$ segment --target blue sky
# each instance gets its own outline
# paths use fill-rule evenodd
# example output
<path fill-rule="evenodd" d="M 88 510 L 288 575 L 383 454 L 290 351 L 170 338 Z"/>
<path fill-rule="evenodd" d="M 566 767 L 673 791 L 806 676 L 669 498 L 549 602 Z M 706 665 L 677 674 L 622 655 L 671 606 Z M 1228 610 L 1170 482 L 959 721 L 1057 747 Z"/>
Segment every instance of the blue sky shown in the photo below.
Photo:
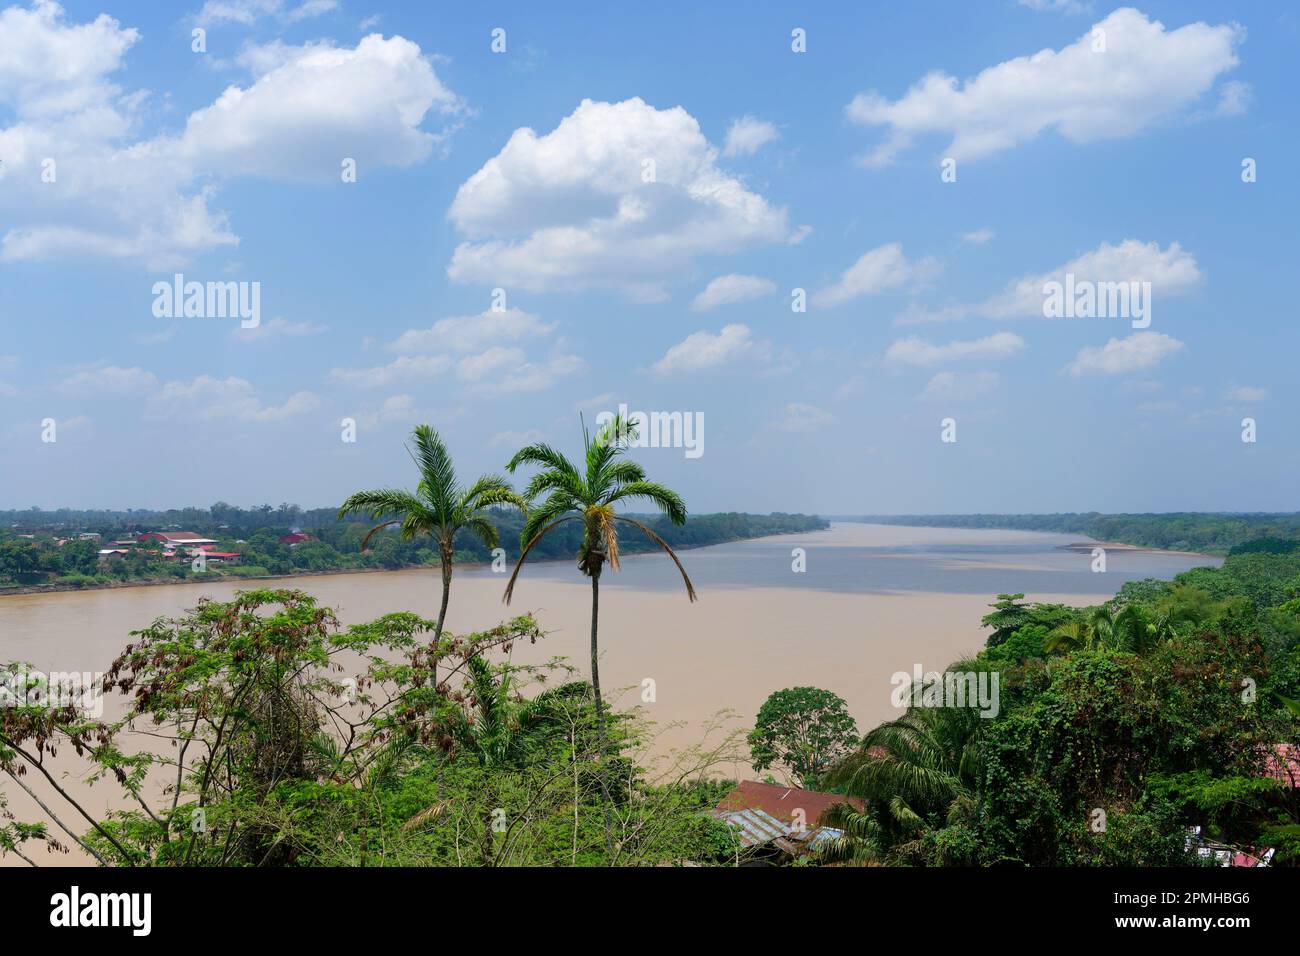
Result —
<path fill-rule="evenodd" d="M 168 507 L 215 502 L 333 505 L 355 488 L 411 482 L 402 439 L 421 420 L 440 428 L 464 472 L 499 471 L 520 443 L 540 438 L 572 452 L 580 438 L 578 417 L 628 407 L 703 416 L 703 455 L 669 447 L 634 450 L 652 474 L 681 491 L 692 510 L 860 512 L 1291 510 L 1300 436 L 1294 417 L 1296 333 L 1290 307 L 1296 255 L 1294 60 L 1300 16 L 1283 3 L 911 3 L 880 10 L 857 4 L 675 4 L 629 7 L 353 3 L 348 0 L 216 0 L 191 6 L 101 2 L 0 6 L 0 507 Z M 1042 285 L 1070 273 L 1083 281 L 1151 282 L 1149 327 L 1124 317 L 1044 318 Z M 260 326 L 242 330 L 237 318 L 155 316 L 154 284 L 180 272 L 190 281 L 260 283 Z M 941 442 L 942 419 L 955 419 L 957 442 Z M 1257 421 L 1257 441 L 1241 441 L 1244 417 Z M 356 421 L 356 442 L 341 441 L 343 418 Z M 344 159 L 357 160 L 356 182 L 342 181 Z M 194 28 L 205 29 L 206 53 L 192 51 Z M 805 290 L 807 311 L 791 310 L 794 289 Z M 1256 182 L 1242 182 L 1245 158 L 1256 161 Z"/>

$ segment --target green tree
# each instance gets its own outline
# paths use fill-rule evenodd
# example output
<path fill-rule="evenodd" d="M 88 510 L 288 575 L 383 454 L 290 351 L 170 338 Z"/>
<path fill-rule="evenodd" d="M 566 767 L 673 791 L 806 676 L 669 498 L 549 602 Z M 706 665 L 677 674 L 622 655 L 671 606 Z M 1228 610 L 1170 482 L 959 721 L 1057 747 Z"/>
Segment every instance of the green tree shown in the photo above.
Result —
<path fill-rule="evenodd" d="M 759 710 L 755 726 L 747 739 L 751 749 L 751 763 L 755 770 L 764 770 L 776 764 L 782 764 L 802 787 L 816 789 L 825 771 L 849 753 L 858 740 L 857 728 L 844 700 L 830 691 L 812 687 L 797 687 L 777 691 L 770 695 Z"/>
<path fill-rule="evenodd" d="M 997 648 L 1015 633 L 1028 625 L 1040 625 L 1050 630 L 1074 617 L 1074 610 L 1061 604 L 1023 603 L 1024 593 L 1011 594 L 998 594 L 996 603 L 989 605 L 994 611 L 981 619 L 981 625 L 992 630 L 986 642 L 988 649 Z"/>
<path fill-rule="evenodd" d="M 38 548 L 24 540 L 8 540 L 0 544 L 0 579 L 8 579 L 21 583 L 31 583 L 40 579 L 42 575 L 39 569 Z"/>
<path fill-rule="evenodd" d="M 93 575 L 98 569 L 98 547 L 94 542 L 86 540 L 69 540 L 58 551 L 58 562 L 64 574 L 72 574 Z"/>
<path fill-rule="evenodd" d="M 599 579 L 606 561 L 614 571 L 620 569 L 618 522 L 634 526 L 669 554 L 681 573 L 690 602 L 697 599 L 693 585 L 674 550 L 645 524 L 615 512 L 616 503 L 639 499 L 651 501 L 675 524 L 682 525 L 688 513 L 680 495 L 660 483 L 648 481 L 641 465 L 623 456 L 628 442 L 636 437 L 636 424 L 617 416 L 600 429 L 594 438 L 583 428 L 584 454 L 582 471 L 564 455 L 546 444 L 533 444 L 520 449 L 506 466 L 511 473 L 524 463 L 541 467 L 524 492 L 528 503 L 545 493 L 545 501 L 530 511 L 521 534 L 521 552 L 503 597 L 509 603 L 517 577 L 530 551 L 545 536 L 568 522 L 581 521 L 583 534 L 578 553 L 578 569 L 592 581 L 592 605 L 590 639 L 591 678 L 594 693 L 602 762 L 607 754 L 607 735 L 598 666 Z M 613 840 L 608 789 L 602 772 L 602 797 L 605 802 L 607 851 L 613 855 Z"/>
<path fill-rule="evenodd" d="M 466 488 L 459 482 L 450 456 L 437 431 L 428 425 L 421 424 L 413 430 L 414 450 L 408 446 L 408 451 L 417 467 L 420 479 L 415 493 L 397 489 L 382 489 L 356 492 L 344 501 L 337 514 L 340 519 L 352 513 L 364 513 L 374 520 L 385 519 L 368 533 L 362 542 L 362 550 L 375 533 L 385 527 L 398 524 L 403 541 L 424 535 L 434 538 L 438 545 L 441 568 L 442 592 L 434 639 L 435 643 L 441 638 L 448 606 L 454 559 L 454 538 L 463 528 L 476 536 L 490 549 L 498 546 L 498 532 L 490 519 L 488 508 L 503 505 L 526 511 L 526 502 L 515 493 L 505 477 L 485 475 Z"/>
<path fill-rule="evenodd" d="M 828 776 L 829 783 L 867 801 L 867 811 L 875 825 L 869 830 L 862 816 L 844 813 L 852 825 L 848 834 L 869 835 L 886 852 L 901 860 L 918 860 L 925 851 L 927 839 L 943 828 L 970 829 L 978 810 L 977 793 L 982 774 L 981 734 L 993 721 L 983 719 L 974 707 L 932 707 L 913 704 L 901 718 L 881 725 L 865 735 L 856 751 L 834 768 Z M 966 671 L 987 669 L 987 665 L 963 661 L 950 669 Z M 970 863 L 969 859 L 954 857 L 940 849 L 941 862 Z"/>

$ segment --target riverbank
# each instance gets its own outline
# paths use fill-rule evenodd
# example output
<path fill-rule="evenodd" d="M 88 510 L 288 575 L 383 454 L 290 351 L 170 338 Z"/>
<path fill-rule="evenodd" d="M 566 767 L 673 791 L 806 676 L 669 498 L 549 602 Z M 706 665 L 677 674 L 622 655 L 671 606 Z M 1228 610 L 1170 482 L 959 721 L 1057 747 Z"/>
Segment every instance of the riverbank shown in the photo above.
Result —
<path fill-rule="evenodd" d="M 0 597 L 38 594 L 103 591 L 133 588 L 255 581 L 297 580 L 308 578 L 353 574 L 386 573 L 420 570 L 438 570 L 438 564 L 410 564 L 395 568 L 346 568 L 298 571 L 288 574 L 243 575 L 222 573 L 217 571 L 207 572 L 205 577 L 176 578 L 172 577 L 131 579 L 90 584 L 72 583 L 53 583 L 8 587 L 0 585 Z M 829 529 L 818 531 L 787 532 L 750 538 L 742 537 L 700 544 L 674 546 L 674 551 L 681 553 L 747 541 L 754 541 L 791 536 L 823 533 Z M 529 565 L 553 565 L 571 562 L 576 559 L 567 556 L 551 558 L 530 558 Z M 480 571 L 489 568 L 492 562 L 456 562 L 455 570 Z M 628 550 L 623 552 L 626 557 L 632 557 L 662 553 L 659 548 L 649 550 Z"/>
<path fill-rule="evenodd" d="M 1108 541 L 1090 541 L 1061 545 L 1059 550 L 1066 550 L 1081 554 L 1090 553 L 1093 549 L 1100 548 L 1110 552 L 1158 554 L 1201 559 L 1208 559 L 1219 560 L 1223 555 L 1206 552 L 1169 549 L 1135 545 L 1120 542 Z"/>

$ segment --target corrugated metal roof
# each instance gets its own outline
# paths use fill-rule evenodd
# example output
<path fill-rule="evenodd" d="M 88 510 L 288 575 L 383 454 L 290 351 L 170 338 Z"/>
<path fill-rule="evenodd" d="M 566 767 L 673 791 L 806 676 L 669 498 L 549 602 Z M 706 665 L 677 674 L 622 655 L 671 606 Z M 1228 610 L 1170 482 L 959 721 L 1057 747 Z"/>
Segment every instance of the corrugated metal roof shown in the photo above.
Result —
<path fill-rule="evenodd" d="M 760 809 L 776 819 L 789 823 L 801 820 L 807 828 L 812 829 L 821 823 L 821 818 L 832 806 L 846 802 L 858 810 L 863 810 L 863 801 L 859 798 L 750 781 L 742 781 L 719 802 L 717 809 L 724 812 L 748 809 Z"/>
<path fill-rule="evenodd" d="M 718 817 L 741 831 L 738 839 L 742 847 L 750 847 L 760 845 L 788 834 L 789 827 L 774 818 L 769 814 L 759 809 L 746 809 L 732 812 L 719 812 Z"/>
<path fill-rule="evenodd" d="M 841 839 L 844 835 L 844 830 L 830 827 L 821 827 L 813 832 L 807 843 L 808 847 L 816 848 L 826 841 L 830 840 Z"/>

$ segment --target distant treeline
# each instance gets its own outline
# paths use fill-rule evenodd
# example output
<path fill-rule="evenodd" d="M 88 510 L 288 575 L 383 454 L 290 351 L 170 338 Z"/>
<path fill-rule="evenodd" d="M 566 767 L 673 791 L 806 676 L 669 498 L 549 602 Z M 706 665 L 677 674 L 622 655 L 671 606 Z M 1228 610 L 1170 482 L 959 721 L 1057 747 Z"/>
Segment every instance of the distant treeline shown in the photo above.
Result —
<path fill-rule="evenodd" d="M 1095 539 L 1152 548 L 1226 554 L 1236 549 L 1261 550 L 1286 553 L 1286 542 L 1300 540 L 1300 513 L 1191 513 L 1105 514 L 1091 513 L 855 516 L 835 519 L 894 525 L 965 528 L 989 528 L 1081 534 Z"/>
<path fill-rule="evenodd" d="M 189 579 L 195 575 L 189 561 L 168 561 L 151 545 L 128 546 L 128 555 L 99 561 L 98 550 L 139 532 L 165 530 L 194 532 L 217 541 L 218 551 L 239 553 L 238 563 L 197 573 L 210 577 L 219 574 L 249 577 L 338 570 L 393 569 L 439 563 L 436 543 L 423 536 L 405 542 L 394 529 L 374 535 L 364 552 L 360 546 L 373 521 L 338 521 L 334 509 L 304 510 L 292 505 L 244 509 L 218 503 L 210 509 L 184 509 L 161 512 L 70 511 L 0 512 L 0 584 L 92 587 L 135 579 Z M 642 520 L 674 548 L 688 548 L 772 535 L 826 529 L 829 522 L 816 516 L 777 513 L 762 515 L 726 513 L 692 516 L 680 527 L 659 516 L 642 516 Z M 582 525 L 577 521 L 558 527 L 534 548 L 529 560 L 571 558 L 578 551 Z M 519 555 L 523 519 L 516 511 L 493 511 L 491 515 L 507 557 L 513 561 Z M 493 557 L 478 539 L 463 533 L 456 538 L 457 562 L 483 562 Z M 624 554 L 658 550 L 638 530 L 627 528 L 619 543 Z M 279 539 L 293 529 L 305 530 L 315 539 L 289 545 Z M 84 532 L 99 532 L 100 542 L 69 540 L 59 546 L 58 539 Z"/>

